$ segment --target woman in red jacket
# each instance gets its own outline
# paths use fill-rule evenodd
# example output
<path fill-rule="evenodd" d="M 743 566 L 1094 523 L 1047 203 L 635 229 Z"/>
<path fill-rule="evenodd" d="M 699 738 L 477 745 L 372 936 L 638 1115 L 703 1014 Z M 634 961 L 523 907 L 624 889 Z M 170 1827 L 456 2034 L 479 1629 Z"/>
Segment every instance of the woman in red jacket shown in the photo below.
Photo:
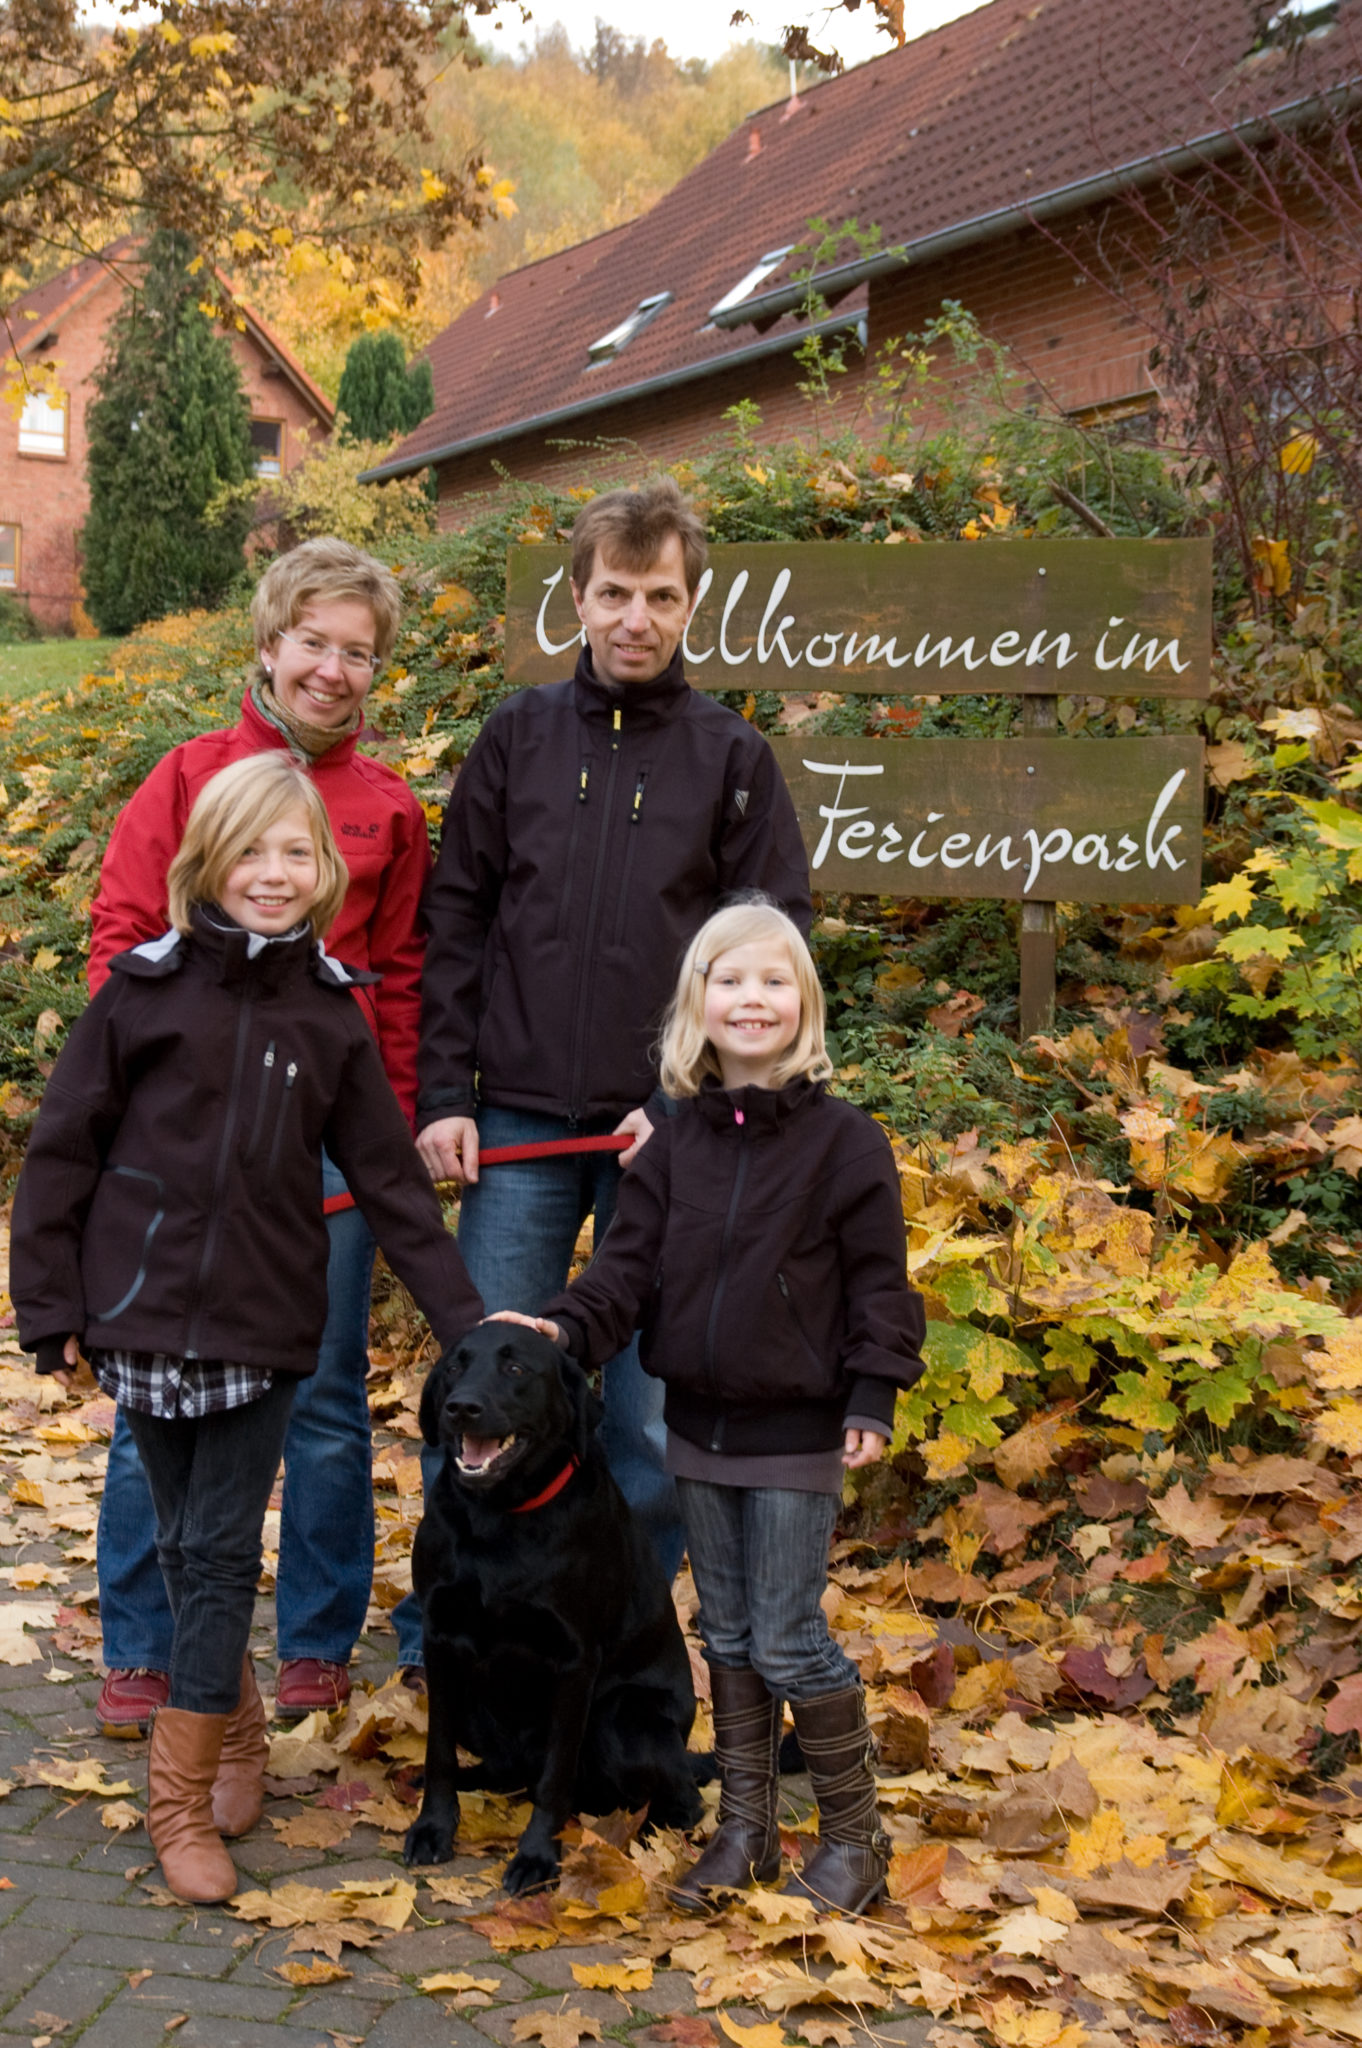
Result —
<path fill-rule="evenodd" d="M 286 752 L 309 769 L 350 876 L 346 898 L 326 939 L 333 958 L 382 976 L 381 985 L 355 988 L 389 1079 L 410 1120 L 414 1104 L 423 933 L 418 908 L 430 861 L 424 811 L 394 771 L 356 752 L 373 675 L 392 652 L 402 604 L 395 578 L 380 562 L 343 541 L 322 537 L 276 560 L 260 583 L 251 607 L 259 665 L 236 726 L 189 740 L 166 756 L 121 813 L 110 841 L 94 906 L 89 978 L 92 995 L 105 982 L 113 956 L 166 931 L 167 873 L 198 790 L 230 761 L 271 749 Z M 330 1217 L 329 1312 L 315 1375 L 304 1383 L 289 1420 L 277 1584 L 280 1713 L 294 1716 L 342 1702 L 349 1695 L 348 1662 L 368 1608 L 374 1545 L 369 1418 L 365 1390 L 372 1238 L 357 1209 Z M 98 1563 L 106 1677 L 96 1710 L 104 1733 L 136 1735 L 167 1696 L 172 1624 L 155 1555 L 152 1504 L 135 1446 L 120 1416 L 111 1447 L 98 1533 Z M 323 1186 L 327 1196 L 345 1192 L 344 1179 L 327 1159 Z"/>

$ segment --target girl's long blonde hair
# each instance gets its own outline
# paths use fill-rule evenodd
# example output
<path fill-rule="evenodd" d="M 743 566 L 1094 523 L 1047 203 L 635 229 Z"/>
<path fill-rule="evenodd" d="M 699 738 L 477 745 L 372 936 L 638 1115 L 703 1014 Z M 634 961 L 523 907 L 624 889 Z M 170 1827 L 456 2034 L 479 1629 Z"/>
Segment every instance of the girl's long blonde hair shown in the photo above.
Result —
<path fill-rule="evenodd" d="M 736 948 L 762 940 L 778 940 L 788 953 L 800 999 L 800 1027 L 795 1039 L 771 1074 L 771 1085 L 776 1089 L 801 1076 L 817 1081 L 829 1077 L 834 1069 L 825 1047 L 825 1000 L 807 944 L 793 921 L 774 903 L 760 897 L 736 903 L 712 915 L 695 935 L 684 957 L 675 993 L 664 1020 L 660 1042 L 660 1073 L 663 1089 L 673 1097 L 695 1096 L 705 1075 L 723 1079 L 719 1062 L 703 1026 L 707 978 L 714 961 Z"/>
<path fill-rule="evenodd" d="M 214 775 L 200 790 L 188 818 L 181 843 L 167 873 L 170 919 L 179 932 L 189 931 L 192 904 L 216 900 L 228 876 L 256 837 L 291 811 L 302 810 L 307 817 L 317 858 L 319 889 L 307 914 L 315 936 L 320 938 L 331 925 L 343 901 L 350 878 L 334 838 L 324 805 L 311 777 L 284 752 L 271 750 L 234 762 Z"/>

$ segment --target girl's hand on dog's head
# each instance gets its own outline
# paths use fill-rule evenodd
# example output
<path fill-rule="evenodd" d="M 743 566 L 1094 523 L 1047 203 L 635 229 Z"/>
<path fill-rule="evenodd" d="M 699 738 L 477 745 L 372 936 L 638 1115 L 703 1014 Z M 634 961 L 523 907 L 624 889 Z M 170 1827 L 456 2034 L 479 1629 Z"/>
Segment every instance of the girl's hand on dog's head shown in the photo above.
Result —
<path fill-rule="evenodd" d="M 850 1428 L 845 1431 L 843 1458 L 843 1464 L 849 1469 L 862 1467 L 878 1461 L 886 1449 L 888 1440 L 885 1436 L 873 1431 Z"/>
<path fill-rule="evenodd" d="M 489 1313 L 487 1321 L 505 1321 L 528 1327 L 547 1337 L 560 1348 L 566 1348 L 566 1340 L 559 1326 L 553 1320 L 528 1316 L 516 1311 L 502 1310 Z"/>

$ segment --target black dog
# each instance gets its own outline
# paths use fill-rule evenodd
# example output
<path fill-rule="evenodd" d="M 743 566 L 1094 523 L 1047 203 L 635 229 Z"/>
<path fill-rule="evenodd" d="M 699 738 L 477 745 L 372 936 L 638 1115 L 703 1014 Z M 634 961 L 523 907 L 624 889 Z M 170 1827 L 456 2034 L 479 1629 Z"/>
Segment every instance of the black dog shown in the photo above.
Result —
<path fill-rule="evenodd" d="M 702 1811 L 685 1746 L 696 1709 L 687 1654 L 661 1567 L 613 1479 L 594 1435 L 602 1410 L 579 1368 L 551 1342 L 526 1326 L 491 1321 L 477 1327 L 433 1369 L 423 1391 L 419 1418 L 426 1441 L 446 1449 L 442 1473 L 428 1497 L 413 1550 L 413 1581 L 423 1608 L 429 1723 L 423 1804 L 404 1845 L 408 1865 L 449 1860 L 459 1820 L 459 1789 L 529 1790 L 534 1810 L 503 1881 L 513 1894 L 551 1883 L 559 1871 L 558 1836 L 571 1813 L 648 1809 L 650 1823 L 690 1827 Z M 460 1768 L 456 1744 L 482 1759 L 476 1772 Z"/>

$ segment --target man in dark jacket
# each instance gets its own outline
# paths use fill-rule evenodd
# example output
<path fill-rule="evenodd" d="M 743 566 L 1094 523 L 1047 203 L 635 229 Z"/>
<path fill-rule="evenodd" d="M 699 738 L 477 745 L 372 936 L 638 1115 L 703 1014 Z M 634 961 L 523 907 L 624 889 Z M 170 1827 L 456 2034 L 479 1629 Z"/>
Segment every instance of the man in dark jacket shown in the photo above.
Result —
<path fill-rule="evenodd" d="M 687 942 L 724 897 L 753 888 L 771 896 L 807 931 L 811 916 L 807 861 L 790 797 L 766 740 L 747 721 L 691 688 L 682 669 L 682 640 L 707 557 L 702 525 L 669 478 L 637 491 L 612 492 L 590 503 L 573 528 L 572 589 L 585 643 L 573 680 L 519 692 L 492 713 L 458 775 L 426 904 L 429 931 L 418 1064 L 418 1146 L 433 1175 L 465 1183 L 459 1247 L 488 1305 L 535 1313 L 564 1283 L 581 1223 L 592 1211 L 598 1241 L 612 1216 L 619 1171 L 636 1150 L 499 1167 L 479 1178 L 479 1147 L 624 1132 L 646 1142 L 654 1040 Z M 617 1481 L 645 1523 L 668 1573 L 679 1567 L 684 1538 L 662 1459 L 661 1385 L 643 1374 L 633 1345 L 605 1369 L 605 1444 Z M 399 1611 L 399 1658 L 416 1664 L 416 1616 Z"/>

